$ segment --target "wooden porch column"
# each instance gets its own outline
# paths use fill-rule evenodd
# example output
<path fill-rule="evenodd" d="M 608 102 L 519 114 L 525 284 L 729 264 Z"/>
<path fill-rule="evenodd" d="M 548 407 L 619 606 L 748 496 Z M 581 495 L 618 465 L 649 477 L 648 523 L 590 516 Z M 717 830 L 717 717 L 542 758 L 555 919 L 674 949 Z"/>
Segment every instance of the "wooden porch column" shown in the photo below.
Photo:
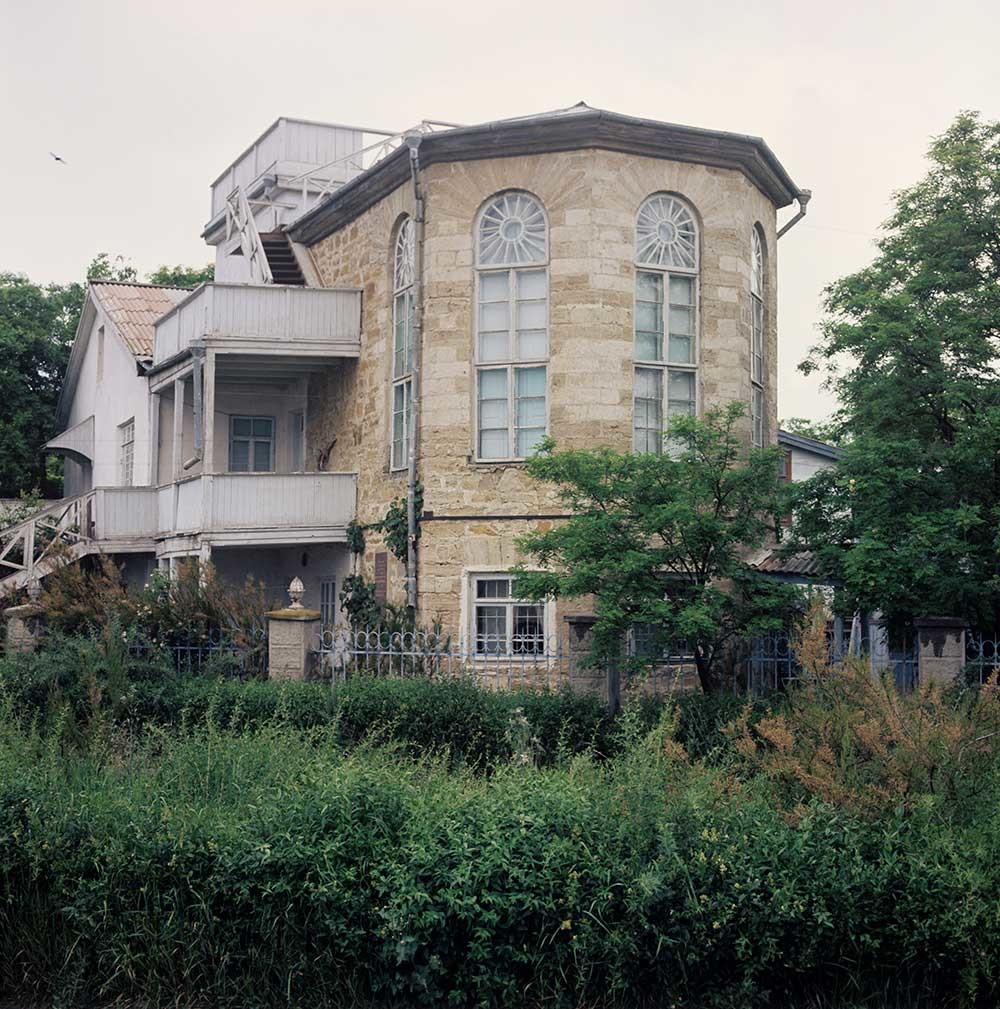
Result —
<path fill-rule="evenodd" d="M 208 349 L 205 355 L 202 371 L 203 388 L 202 403 L 203 445 L 203 459 L 202 474 L 211 474 L 215 472 L 214 459 L 215 399 L 215 385 L 216 363 L 214 350 Z"/>
<path fill-rule="evenodd" d="M 179 480 L 183 475 L 183 443 L 185 380 L 181 378 L 174 381 L 173 445 L 172 450 L 172 471 L 174 481 Z"/>
<path fill-rule="evenodd" d="M 160 393 L 150 393 L 149 432 L 149 448 L 148 452 L 149 462 L 148 485 L 155 488 L 158 484 L 159 456 L 159 431 L 160 409 Z"/>

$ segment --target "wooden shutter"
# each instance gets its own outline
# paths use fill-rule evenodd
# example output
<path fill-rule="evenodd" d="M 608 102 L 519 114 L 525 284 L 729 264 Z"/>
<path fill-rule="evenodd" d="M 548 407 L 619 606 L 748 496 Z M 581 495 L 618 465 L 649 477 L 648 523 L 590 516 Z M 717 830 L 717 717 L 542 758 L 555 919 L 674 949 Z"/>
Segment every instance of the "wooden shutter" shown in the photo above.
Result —
<path fill-rule="evenodd" d="M 387 590 L 388 556 L 386 552 L 379 552 L 375 554 L 374 563 L 374 571 L 376 600 L 380 603 L 385 603 L 387 598 Z"/>

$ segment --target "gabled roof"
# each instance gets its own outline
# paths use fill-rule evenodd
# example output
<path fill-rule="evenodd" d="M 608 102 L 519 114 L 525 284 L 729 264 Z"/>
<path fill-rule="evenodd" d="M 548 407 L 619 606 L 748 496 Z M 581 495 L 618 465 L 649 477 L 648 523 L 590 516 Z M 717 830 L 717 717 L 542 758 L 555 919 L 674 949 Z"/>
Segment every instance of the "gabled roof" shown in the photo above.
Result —
<path fill-rule="evenodd" d="M 191 289 L 171 286 L 91 280 L 89 286 L 95 298 L 113 323 L 124 343 L 136 358 L 143 360 L 151 359 L 153 355 L 156 320 L 192 293 Z"/>
<path fill-rule="evenodd" d="M 843 451 L 837 447 L 817 440 L 785 431 L 779 429 L 777 439 L 779 444 L 835 460 L 839 460 L 843 456 Z"/>
<path fill-rule="evenodd" d="M 419 145 L 420 165 L 592 148 L 708 165 L 740 171 L 780 208 L 790 204 L 802 193 L 765 142 L 759 137 L 692 127 L 633 117 L 591 107 L 582 102 L 570 108 L 407 137 L 410 142 Z M 409 180 L 410 170 L 408 144 L 404 142 L 391 154 L 377 162 L 302 215 L 287 229 L 294 240 L 310 246 L 340 228 Z"/>

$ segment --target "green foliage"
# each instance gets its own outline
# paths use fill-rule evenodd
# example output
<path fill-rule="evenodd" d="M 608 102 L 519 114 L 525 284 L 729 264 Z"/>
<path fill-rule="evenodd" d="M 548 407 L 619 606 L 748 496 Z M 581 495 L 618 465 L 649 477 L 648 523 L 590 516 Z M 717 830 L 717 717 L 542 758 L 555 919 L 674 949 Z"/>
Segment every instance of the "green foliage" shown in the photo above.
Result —
<path fill-rule="evenodd" d="M 824 421 L 816 421 L 798 417 L 792 417 L 780 421 L 779 425 L 782 430 L 789 433 L 812 439 L 823 443 L 836 446 L 841 444 L 843 435 L 837 422 L 832 420 Z"/>
<path fill-rule="evenodd" d="M 351 574 L 344 579 L 340 595 L 341 611 L 346 614 L 349 627 L 355 632 L 362 631 L 379 625 L 382 614 L 382 607 L 377 598 L 375 585 L 366 581 L 362 575 Z"/>
<path fill-rule="evenodd" d="M 997 564 L 1000 521 L 1000 309 L 1000 124 L 964 112 L 930 148 L 930 170 L 924 179 L 898 194 L 873 264 L 833 284 L 826 292 L 827 317 L 820 341 L 801 368 L 807 372 L 823 368 L 843 407 L 835 420 L 848 437 L 837 469 L 824 471 L 799 488 L 793 549 L 809 548 L 841 587 L 839 604 L 845 612 L 880 610 L 897 630 L 923 614 L 960 615 L 985 630 L 1000 630 L 1000 568 Z"/>
<path fill-rule="evenodd" d="M 528 533 L 519 544 L 545 570 L 518 572 L 517 592 L 529 598 L 594 596 L 596 618 L 592 659 L 602 664 L 619 660 L 625 636 L 636 626 L 650 627 L 653 653 L 685 639 L 693 648 L 703 689 L 708 692 L 720 689 L 719 659 L 739 636 L 750 637 L 781 626 L 798 600 L 794 588 L 756 574 L 747 563 L 748 552 L 762 544 L 783 508 L 777 449 L 746 450 L 737 430 L 743 408 L 738 404 L 710 413 L 703 419 L 679 417 L 672 420 L 668 438 L 679 448 L 668 454 L 622 454 L 608 449 L 560 451 L 550 442 L 525 464 L 532 478 L 553 483 L 572 518 L 546 531 Z"/>
<path fill-rule="evenodd" d="M 119 282 L 135 282 L 139 280 L 137 271 L 126 258 L 120 255 L 112 255 L 106 252 L 100 252 L 91 262 L 86 271 L 86 279 Z"/>
<path fill-rule="evenodd" d="M 673 718 L 637 734 L 626 751 L 604 763 L 581 756 L 542 770 L 505 762 L 484 776 L 366 745 L 345 756 L 328 728 L 300 732 L 271 724 L 235 735 L 211 724 L 138 738 L 114 725 L 73 754 L 38 733 L 18 729 L 0 719 L 0 996 L 70 1006 L 140 1001 L 150 1006 L 202 1003 L 218 1006 L 552 1006 L 690 1005 L 724 1007 L 805 1004 L 839 991 L 864 1004 L 991 1005 L 997 1001 L 1000 958 L 997 946 L 1000 824 L 996 801 L 982 802 L 975 822 L 961 826 L 916 810 L 870 821 L 815 801 L 792 822 L 772 801 L 765 783 L 692 764 L 671 743 Z"/>
<path fill-rule="evenodd" d="M 0 399 L 3 403 L 4 422 L 0 425 L 0 497 L 14 497 L 37 488 L 49 495 L 58 495 L 59 488 L 47 479 L 42 450 L 44 443 L 55 434 L 56 407 L 73 337 L 83 300 L 83 289 L 80 284 L 40 286 L 32 283 L 25 276 L 0 272 Z"/>
<path fill-rule="evenodd" d="M 348 548 L 351 553 L 356 555 L 363 554 L 365 549 L 365 535 L 364 537 L 365 526 L 357 521 L 356 519 L 352 519 L 348 525 L 346 531 L 346 540 Z"/>
<path fill-rule="evenodd" d="M 163 265 L 149 275 L 148 279 L 149 283 L 172 286 L 194 288 L 203 283 L 211 283 L 214 279 L 214 264 L 208 264 L 200 268 L 177 265 L 172 267 Z"/>
<path fill-rule="evenodd" d="M 407 559 L 409 536 L 407 498 L 400 498 L 392 501 L 383 520 L 362 526 L 362 530 L 370 530 L 382 533 L 387 548 L 398 560 L 405 563 Z M 423 485 L 418 481 L 414 488 L 414 508 L 417 516 L 416 537 L 420 537 L 420 526 L 419 519 L 423 511 Z"/>

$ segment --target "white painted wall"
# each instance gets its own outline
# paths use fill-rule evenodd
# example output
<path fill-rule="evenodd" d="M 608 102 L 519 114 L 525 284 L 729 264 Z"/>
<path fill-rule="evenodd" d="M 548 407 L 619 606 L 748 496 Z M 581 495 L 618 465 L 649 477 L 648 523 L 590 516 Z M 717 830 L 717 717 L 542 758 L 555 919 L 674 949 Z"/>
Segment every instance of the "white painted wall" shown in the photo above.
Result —
<path fill-rule="evenodd" d="M 98 305 L 66 423 L 69 429 L 92 415 L 95 419 L 94 436 L 94 458 L 91 475 L 78 465 L 67 462 L 65 495 L 81 493 L 93 486 L 118 486 L 122 484 L 120 464 L 120 425 L 132 417 L 135 421 L 135 440 L 132 485 L 147 485 L 149 480 L 149 396 L 146 378 L 138 376 L 136 360 L 118 336 L 113 324 Z M 99 370 L 101 326 L 104 330 L 103 367 Z"/>
<path fill-rule="evenodd" d="M 835 466 L 835 461 L 825 456 L 807 451 L 798 447 L 791 447 L 792 461 L 791 477 L 794 482 L 807 480 L 817 472 Z"/>

